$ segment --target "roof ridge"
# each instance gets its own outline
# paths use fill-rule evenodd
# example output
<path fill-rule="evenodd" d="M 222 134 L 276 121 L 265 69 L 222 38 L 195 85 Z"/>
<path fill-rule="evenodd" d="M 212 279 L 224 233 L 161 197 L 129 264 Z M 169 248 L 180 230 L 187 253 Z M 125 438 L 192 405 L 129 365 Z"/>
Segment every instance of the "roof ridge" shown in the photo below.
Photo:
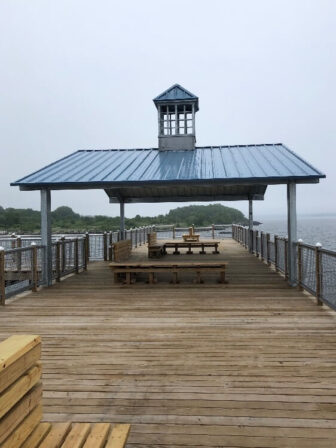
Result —
<path fill-rule="evenodd" d="M 286 146 L 281 143 L 259 143 L 257 144 L 244 144 L 222 145 L 212 145 L 196 146 L 195 149 L 219 148 L 251 147 L 270 146 Z M 103 151 L 107 152 L 114 151 L 150 151 L 155 150 L 159 151 L 159 148 L 155 147 L 148 147 L 144 148 L 100 148 L 80 149 L 75 152 L 96 152 Z M 177 149 L 175 150 L 162 150 L 165 151 L 175 152 L 178 151 L 191 151 L 189 150 Z"/>
<path fill-rule="evenodd" d="M 177 83 L 176 83 L 170 87 L 160 94 L 153 99 L 154 102 L 159 101 L 163 101 L 165 100 L 164 96 L 168 96 L 169 93 L 174 89 L 178 89 L 182 91 L 183 93 L 187 95 L 187 98 L 184 99 L 191 99 L 198 100 L 198 97 L 194 94 L 179 84 Z M 165 99 L 168 100 L 173 100 L 175 99 L 167 98 Z"/>

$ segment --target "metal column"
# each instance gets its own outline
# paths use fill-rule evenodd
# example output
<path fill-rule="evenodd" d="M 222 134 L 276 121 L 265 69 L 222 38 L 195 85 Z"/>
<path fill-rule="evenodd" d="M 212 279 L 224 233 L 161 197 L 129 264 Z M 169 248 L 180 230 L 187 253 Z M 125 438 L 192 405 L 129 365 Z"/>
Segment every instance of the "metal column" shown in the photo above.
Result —
<path fill-rule="evenodd" d="M 122 201 L 120 201 L 120 231 L 121 239 L 124 240 L 125 238 L 125 211 L 124 202 Z"/>
<path fill-rule="evenodd" d="M 291 286 L 297 286 L 297 256 L 296 252 L 297 234 L 297 225 L 296 202 L 296 184 L 292 182 L 287 185 L 287 207 L 288 229 L 288 281 Z"/>
<path fill-rule="evenodd" d="M 41 242 L 43 246 L 45 246 L 44 256 L 43 263 L 43 281 L 44 285 L 49 286 L 52 284 L 52 247 L 51 224 L 51 199 L 50 190 L 46 189 L 42 189 L 41 192 Z"/>
<path fill-rule="evenodd" d="M 253 226 L 253 200 L 251 199 L 249 199 L 249 250 L 252 254 L 253 248 L 253 240 L 252 236 Z"/>

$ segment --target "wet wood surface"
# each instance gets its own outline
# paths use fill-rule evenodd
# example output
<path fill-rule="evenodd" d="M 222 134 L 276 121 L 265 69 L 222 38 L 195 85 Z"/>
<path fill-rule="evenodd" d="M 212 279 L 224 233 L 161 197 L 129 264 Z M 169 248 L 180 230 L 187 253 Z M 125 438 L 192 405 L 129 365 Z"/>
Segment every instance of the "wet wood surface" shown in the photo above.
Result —
<path fill-rule="evenodd" d="M 336 438 L 336 314 L 325 307 L 317 307 L 313 298 L 302 292 L 288 287 L 285 280 L 235 242 L 229 239 L 221 242 L 219 255 L 193 255 L 195 261 L 228 261 L 226 286 L 209 283 L 198 285 L 183 283 L 173 285 L 161 283 L 149 286 L 143 283 L 127 286 L 115 285 L 108 262 L 90 263 L 87 272 L 72 276 L 51 287 L 15 300 L 0 309 L 0 338 L 4 339 L 14 333 L 42 335 L 42 345 L 44 421 L 55 421 L 131 423 L 132 427 L 127 446 L 134 447 L 334 447 Z M 134 261 L 146 259 L 147 247 L 142 246 L 131 256 Z M 191 255 L 172 256 L 181 261 L 191 259 Z"/>

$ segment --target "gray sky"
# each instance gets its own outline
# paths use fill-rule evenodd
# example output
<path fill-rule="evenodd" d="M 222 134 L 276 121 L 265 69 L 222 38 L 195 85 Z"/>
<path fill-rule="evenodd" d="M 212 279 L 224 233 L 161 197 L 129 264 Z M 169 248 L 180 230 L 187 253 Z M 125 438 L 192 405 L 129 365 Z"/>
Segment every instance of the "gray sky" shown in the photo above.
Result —
<path fill-rule="evenodd" d="M 157 147 L 157 117 L 152 98 L 177 82 L 200 97 L 200 110 L 196 117 L 197 145 L 245 144 L 282 142 L 328 175 L 319 185 L 298 186 L 298 213 L 335 213 L 336 171 L 336 134 L 335 130 L 336 104 L 336 0 L 253 0 L 177 0 L 164 1 L 60 0 L 0 0 L 0 7 L 0 205 L 7 207 L 26 207 L 39 208 L 39 192 L 21 192 L 9 183 L 78 149 Z M 83 214 L 118 214 L 118 206 L 109 204 L 104 191 L 68 192 L 52 192 L 52 209 L 64 204 Z M 256 217 L 285 213 L 286 195 L 283 185 L 268 188 L 265 201 L 255 205 Z M 177 204 L 139 204 L 126 206 L 126 216 L 131 217 L 138 213 L 152 215 L 165 212 Z M 242 201 L 225 204 L 247 211 L 247 204 Z"/>

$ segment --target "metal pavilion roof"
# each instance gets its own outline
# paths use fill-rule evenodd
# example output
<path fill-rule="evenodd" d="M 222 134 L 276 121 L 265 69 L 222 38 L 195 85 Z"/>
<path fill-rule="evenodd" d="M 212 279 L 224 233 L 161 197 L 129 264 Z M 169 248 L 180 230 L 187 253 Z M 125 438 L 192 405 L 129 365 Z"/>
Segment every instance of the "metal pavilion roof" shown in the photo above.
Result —
<path fill-rule="evenodd" d="M 194 150 L 162 151 L 153 148 L 143 149 L 80 150 L 41 169 L 11 184 L 25 190 L 34 190 L 43 188 L 58 189 L 81 189 L 104 188 L 112 203 L 121 200 L 127 202 L 149 202 L 193 200 L 215 200 L 262 199 L 268 184 L 279 184 L 294 181 L 298 183 L 314 183 L 326 176 L 316 169 L 282 144 L 264 144 L 258 145 L 198 147 Z"/>

